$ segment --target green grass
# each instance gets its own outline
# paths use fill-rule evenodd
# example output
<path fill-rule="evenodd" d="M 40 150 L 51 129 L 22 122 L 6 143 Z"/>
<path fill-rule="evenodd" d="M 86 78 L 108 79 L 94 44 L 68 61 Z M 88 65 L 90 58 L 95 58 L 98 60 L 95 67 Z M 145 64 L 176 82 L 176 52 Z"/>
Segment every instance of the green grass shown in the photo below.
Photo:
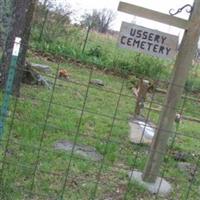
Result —
<path fill-rule="evenodd" d="M 129 179 L 127 174 L 133 167 L 142 171 L 148 156 L 147 151 L 149 147 L 145 145 L 134 145 L 129 142 L 129 129 L 128 122 L 134 111 L 135 101 L 131 91 L 128 87 L 129 80 L 124 81 L 120 77 L 109 75 L 97 70 L 91 70 L 65 62 L 60 67 L 69 70 L 71 80 L 76 81 L 76 84 L 68 81 L 58 80 L 53 95 L 51 90 L 41 86 L 33 86 L 23 85 L 21 89 L 21 96 L 18 100 L 12 129 L 9 133 L 9 128 L 11 124 L 12 113 L 8 120 L 2 143 L 1 152 L 1 160 L 3 163 L 3 173 L 0 179 L 3 183 L 1 196 L 8 200 L 37 199 L 59 199 L 62 192 L 65 181 L 66 171 L 70 161 L 70 154 L 63 151 L 54 150 L 54 146 L 57 141 L 64 140 L 74 141 L 76 137 L 78 144 L 83 144 L 96 148 L 97 151 L 105 156 L 103 167 L 99 161 L 98 163 L 75 154 L 72 159 L 67 181 L 64 188 L 63 199 L 68 200 L 106 199 L 111 198 L 118 200 L 122 200 L 127 192 L 127 199 L 142 199 L 146 200 L 155 199 L 155 197 L 147 192 L 143 187 L 131 182 L 128 188 Z M 174 190 L 168 199 L 183 199 L 187 192 L 189 184 L 186 176 L 175 167 L 177 163 L 170 154 L 166 158 L 163 166 L 161 172 L 165 171 L 165 177 L 172 183 Z M 195 154 L 199 152 L 200 142 L 194 137 L 198 137 L 200 126 L 198 123 L 188 122 L 184 121 L 180 126 L 180 135 L 177 136 L 173 150 L 179 150 Z M 51 77 L 55 76 L 57 65 L 42 58 L 32 56 L 28 59 L 34 62 L 48 64 L 52 67 Z M 87 95 L 87 87 L 90 75 L 92 79 L 102 79 L 106 85 L 102 88 L 90 85 Z M 199 177 L 197 174 L 196 179 L 193 185 L 190 199 L 199 199 L 199 191 L 198 187 Z M 192 115 L 195 110 L 197 116 L 199 104 L 193 106 L 189 103 L 185 105 L 185 115 Z M 150 112 L 150 118 L 156 125 L 159 117 L 158 113 Z M 98 176 L 97 175 L 101 168 L 101 175 L 98 181 L 98 186 L 96 191 L 95 188 Z M 4 158 L 5 145 L 8 139 L 7 153 Z M 162 104 L 164 97 L 159 96 L 157 98 Z M 49 102 L 52 97 L 52 104 L 49 111 Z M 148 115 L 145 109 L 141 114 Z M 135 157 L 138 151 L 138 158 L 135 163 Z M 188 161 L 195 163 L 197 158 Z M 13 102 L 10 109 L 13 114 Z M 54 80 L 49 77 L 47 78 L 53 82 Z M 82 116 L 81 114 L 84 106 L 84 111 Z M 34 170 L 37 164 L 37 171 Z"/>
<path fill-rule="evenodd" d="M 169 71 L 167 67 L 171 65 L 171 62 L 167 61 L 163 61 L 160 59 L 138 53 L 124 49 L 117 48 L 117 36 L 112 36 L 108 34 L 101 34 L 94 31 L 91 31 L 87 42 L 85 52 L 82 52 L 83 44 L 85 40 L 86 30 L 77 27 L 69 26 L 68 29 L 62 32 L 58 35 L 53 37 L 53 40 L 48 40 L 50 32 L 49 34 L 48 30 L 41 41 L 38 41 L 37 33 L 36 28 L 33 28 L 33 36 L 30 45 L 34 51 L 38 51 L 65 58 L 72 58 L 78 60 L 87 64 L 91 64 L 95 65 L 98 69 L 102 69 L 111 71 L 122 76 L 127 76 L 131 74 L 134 74 L 141 77 L 148 77 L 154 80 L 158 78 L 159 75 L 166 78 L 169 74 Z"/>

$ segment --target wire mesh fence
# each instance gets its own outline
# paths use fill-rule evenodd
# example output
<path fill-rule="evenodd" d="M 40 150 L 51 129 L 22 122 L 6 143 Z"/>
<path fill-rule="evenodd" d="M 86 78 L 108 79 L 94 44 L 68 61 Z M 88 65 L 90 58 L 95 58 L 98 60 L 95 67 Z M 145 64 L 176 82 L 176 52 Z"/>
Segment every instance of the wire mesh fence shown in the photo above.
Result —
<path fill-rule="evenodd" d="M 146 200 L 153 199 L 185 199 L 198 200 L 200 193 L 199 183 L 200 179 L 199 172 L 199 138 L 200 122 L 199 115 L 200 109 L 199 90 L 190 86 L 189 81 L 199 79 L 198 68 L 191 68 L 191 74 L 185 87 L 182 98 L 177 107 L 173 108 L 176 112 L 178 119 L 174 119 L 174 127 L 170 132 L 171 136 L 168 142 L 168 146 L 160 172 L 159 188 L 151 194 L 143 186 L 132 180 L 133 170 L 143 172 L 151 150 L 152 137 L 148 133 L 152 131 L 156 132 L 158 126 L 160 113 L 165 106 L 166 90 L 170 83 L 170 73 L 173 67 L 168 67 L 168 74 L 159 71 L 154 78 L 137 70 L 130 75 L 120 76 L 113 75 L 112 71 L 98 70 L 94 62 L 92 66 L 73 59 L 64 59 L 65 53 L 59 55 L 46 54 L 32 51 L 31 48 L 27 59 L 31 62 L 39 63 L 51 66 L 51 72 L 43 75 L 49 86 L 26 84 L 22 84 L 19 98 L 11 95 L 10 108 L 5 117 L 6 121 L 4 133 L 1 139 L 0 177 L 1 189 L 0 197 L 7 200 L 26 199 L 56 199 L 76 200 L 97 199 L 101 200 L 142 199 Z M 151 81 L 144 101 L 140 103 L 140 113 L 136 117 L 134 111 L 137 104 L 137 85 L 140 79 Z M 166 197 L 160 196 L 159 190 L 163 180 L 167 180 L 172 185 L 172 192 Z M 116 63 L 119 54 L 114 50 L 115 54 L 111 56 L 112 63 Z M 61 71 L 67 72 L 66 76 L 61 77 Z M 21 72 L 27 71 L 23 68 L 16 68 Z M 8 91 L 4 90 L 1 97 L 6 95 Z M 160 63 L 159 58 L 153 61 Z M 95 41 L 100 37 L 96 34 Z M 140 135 L 135 138 L 136 132 Z M 48 49 L 44 46 L 44 52 Z M 137 54 L 136 59 L 141 55 Z M 3 97 L 0 102 L 3 104 Z"/>
<path fill-rule="evenodd" d="M 22 86 L 21 97 L 12 100 L 12 113 L 8 115 L 6 132 L 2 142 L 1 176 L 2 188 L 2 195 L 9 199 L 16 198 L 21 199 L 25 198 L 52 199 L 104 199 L 108 198 L 119 199 L 141 198 L 152 199 L 155 198 L 144 191 L 143 188 L 132 183 L 126 174 L 133 169 L 143 170 L 144 164 L 148 156 L 149 145 L 132 144 L 129 140 L 129 122 L 134 110 L 135 100 L 130 91 L 126 86 L 127 80 L 107 75 L 93 69 L 78 68 L 74 65 L 66 66 L 74 80 L 58 80 L 58 70 L 67 64 L 60 64 L 54 68 L 54 73 L 47 78 L 53 83 L 51 91 L 37 86 Z M 173 183 L 173 191 L 172 199 L 190 199 L 188 195 L 191 194 L 191 199 L 198 199 L 198 176 L 197 171 L 198 161 L 198 133 L 199 123 L 185 120 L 180 125 L 179 132 L 173 130 L 161 175 Z M 144 108 L 142 115 L 145 121 L 151 121 L 157 124 L 158 114 L 151 109 L 155 107 L 162 107 L 161 95 L 152 91 L 147 98 L 148 108 Z M 188 94 L 181 102 L 177 112 L 184 116 L 184 109 L 189 111 L 185 113 L 190 115 L 190 107 L 195 110 L 194 114 L 198 117 L 199 103 L 196 98 L 188 101 Z M 182 171 L 176 167 L 177 163 L 182 160 L 191 164 L 186 171 Z M 93 86 L 90 81 L 96 78 L 104 79 L 105 86 Z M 100 158 L 93 159 L 94 153 L 100 154 Z M 81 154 L 81 149 L 85 154 Z"/>

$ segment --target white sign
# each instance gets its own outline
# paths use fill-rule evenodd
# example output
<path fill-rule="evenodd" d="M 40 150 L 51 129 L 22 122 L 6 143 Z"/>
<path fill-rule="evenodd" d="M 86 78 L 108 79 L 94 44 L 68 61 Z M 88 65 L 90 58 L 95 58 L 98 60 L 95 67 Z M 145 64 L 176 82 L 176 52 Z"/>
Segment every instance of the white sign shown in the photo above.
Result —
<path fill-rule="evenodd" d="M 137 25 L 124 22 L 122 22 L 119 38 L 118 43 L 119 47 L 124 48 L 125 48 L 143 53 L 163 58 L 174 58 L 177 52 L 178 44 L 178 37 L 174 35 L 172 35 L 155 30 L 143 27 Z"/>
<path fill-rule="evenodd" d="M 16 36 L 15 41 L 12 54 L 14 56 L 18 56 L 19 54 L 21 43 L 21 38 L 17 37 Z"/>

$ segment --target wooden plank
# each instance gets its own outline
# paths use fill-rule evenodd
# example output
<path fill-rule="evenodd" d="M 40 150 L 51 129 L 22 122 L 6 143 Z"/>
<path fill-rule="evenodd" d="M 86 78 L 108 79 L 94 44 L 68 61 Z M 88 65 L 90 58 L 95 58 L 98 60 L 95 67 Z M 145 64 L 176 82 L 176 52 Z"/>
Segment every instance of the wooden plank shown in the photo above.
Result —
<path fill-rule="evenodd" d="M 196 102 L 200 102 L 200 99 L 188 96 L 182 95 L 181 99 L 182 98 L 183 99 L 190 100 Z M 158 93 L 163 94 L 167 94 L 167 90 L 161 89 L 162 88 L 157 88 L 154 90 Z"/>
<path fill-rule="evenodd" d="M 121 28 L 118 41 L 118 45 L 120 48 L 124 48 L 143 53 L 147 54 L 166 59 L 172 59 L 176 56 L 177 52 L 178 44 L 178 37 L 174 35 L 169 34 L 155 30 L 144 27 L 129 23 L 125 22 L 122 22 Z"/>
<path fill-rule="evenodd" d="M 189 22 L 186 20 L 176 17 L 162 13 L 148 9 L 142 7 L 127 3 L 124 2 L 120 2 L 119 4 L 118 11 L 124 12 L 129 14 L 145 18 L 156 21 L 173 26 L 184 29 L 187 29 L 189 26 Z"/>
<path fill-rule="evenodd" d="M 181 115 L 181 119 L 187 121 L 195 122 L 200 123 L 200 119 L 192 117 Z M 162 110 L 158 108 L 146 106 L 144 106 L 145 109 L 156 112 L 160 113 Z"/>
<path fill-rule="evenodd" d="M 182 116 L 182 119 L 188 121 L 200 123 L 200 119 L 187 116 Z"/>

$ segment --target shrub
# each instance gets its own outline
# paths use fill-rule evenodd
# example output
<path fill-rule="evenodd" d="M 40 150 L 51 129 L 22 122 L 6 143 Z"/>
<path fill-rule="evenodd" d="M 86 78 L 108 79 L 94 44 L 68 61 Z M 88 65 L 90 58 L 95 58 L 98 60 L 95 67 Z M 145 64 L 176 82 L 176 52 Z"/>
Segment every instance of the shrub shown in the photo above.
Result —
<path fill-rule="evenodd" d="M 94 57 L 100 58 L 102 55 L 102 47 L 99 45 L 95 47 L 91 47 L 88 52 L 87 55 L 92 56 L 96 56 Z"/>

